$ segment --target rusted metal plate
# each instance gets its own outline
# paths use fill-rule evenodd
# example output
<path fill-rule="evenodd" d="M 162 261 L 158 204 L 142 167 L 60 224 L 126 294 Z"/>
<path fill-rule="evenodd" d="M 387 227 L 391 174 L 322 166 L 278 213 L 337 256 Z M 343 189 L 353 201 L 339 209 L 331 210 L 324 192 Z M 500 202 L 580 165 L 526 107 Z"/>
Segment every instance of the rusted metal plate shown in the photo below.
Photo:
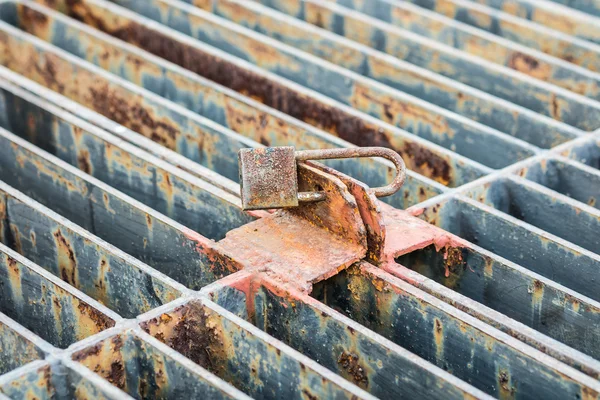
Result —
<path fill-rule="evenodd" d="M 357 202 L 340 179 L 323 172 L 316 167 L 302 163 L 298 165 L 299 189 L 306 192 L 318 190 L 327 194 L 324 201 L 309 203 L 303 206 L 280 211 L 237 229 L 230 231 L 224 239 L 218 242 L 223 249 L 234 258 L 244 261 L 249 268 L 268 271 L 281 280 L 284 286 L 290 285 L 305 291 L 310 291 L 314 283 L 330 277 L 366 256 L 367 252 L 367 233 Z"/>

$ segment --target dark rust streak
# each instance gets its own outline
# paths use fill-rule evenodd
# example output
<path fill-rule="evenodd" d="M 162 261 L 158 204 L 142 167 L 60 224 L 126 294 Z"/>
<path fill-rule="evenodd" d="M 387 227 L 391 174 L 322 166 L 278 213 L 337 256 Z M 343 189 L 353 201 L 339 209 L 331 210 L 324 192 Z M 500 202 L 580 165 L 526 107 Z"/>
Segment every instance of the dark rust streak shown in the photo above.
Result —
<path fill-rule="evenodd" d="M 405 151 L 399 151 L 399 153 L 405 160 L 408 164 L 412 164 L 414 168 L 423 169 L 423 167 L 427 167 L 432 170 L 428 175 L 434 179 L 446 184 L 451 181 L 451 168 L 448 162 L 431 151 L 414 143 L 406 143 L 405 147 Z M 406 155 L 411 161 L 413 162 L 408 161 Z"/>
<path fill-rule="evenodd" d="M 35 10 L 30 8 L 23 5 L 18 5 L 18 9 L 20 14 L 19 23 L 19 27 L 22 29 L 26 29 L 30 26 L 40 26 L 45 27 L 48 22 L 48 17 L 45 15 Z"/>
<path fill-rule="evenodd" d="M 344 370 L 348 372 L 356 384 L 360 386 L 365 387 L 369 384 L 367 375 L 363 367 L 359 363 L 359 357 L 355 354 L 344 352 L 342 352 L 338 359 L 338 363 Z"/>
<path fill-rule="evenodd" d="M 74 252 L 70 244 L 62 234 L 61 230 L 58 230 L 52 234 L 56 240 L 58 261 L 61 277 L 64 281 L 78 288 L 77 281 L 76 271 L 77 269 L 77 263 Z M 67 255 L 69 265 L 65 265 L 65 264 L 61 262 L 61 253 Z"/>

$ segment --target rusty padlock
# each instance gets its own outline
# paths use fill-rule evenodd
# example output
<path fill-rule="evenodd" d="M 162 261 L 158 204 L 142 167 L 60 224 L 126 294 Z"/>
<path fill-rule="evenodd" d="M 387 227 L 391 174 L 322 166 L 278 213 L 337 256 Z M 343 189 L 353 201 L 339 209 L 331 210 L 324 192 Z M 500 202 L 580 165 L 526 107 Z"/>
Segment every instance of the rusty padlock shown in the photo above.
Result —
<path fill-rule="evenodd" d="M 400 155 L 391 149 L 379 147 L 347 148 L 296 151 L 292 146 L 279 147 L 255 148 L 241 149 L 238 154 L 239 160 L 242 206 L 243 210 L 270 209 L 296 207 L 302 202 L 308 202 L 321 201 L 325 199 L 326 194 L 322 192 L 298 192 L 297 161 L 370 157 L 381 157 L 392 161 L 395 165 L 397 174 L 394 180 L 387 186 L 369 189 L 378 197 L 382 197 L 391 195 L 398 191 L 404 182 L 406 175 L 404 162 Z"/>

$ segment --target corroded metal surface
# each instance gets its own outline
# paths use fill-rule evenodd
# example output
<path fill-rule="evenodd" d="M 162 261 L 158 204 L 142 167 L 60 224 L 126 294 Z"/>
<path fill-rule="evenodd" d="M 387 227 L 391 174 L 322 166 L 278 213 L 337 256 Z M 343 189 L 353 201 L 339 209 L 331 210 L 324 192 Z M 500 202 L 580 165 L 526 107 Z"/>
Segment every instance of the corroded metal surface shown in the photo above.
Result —
<path fill-rule="evenodd" d="M 593 1 L 470 0 L 185 0 L 3 0 L 0 9 L 0 398 L 255 398 L 278 399 L 407 398 L 600 399 L 600 204 L 599 9 Z M 242 211 L 237 153 L 242 148 L 288 146 L 304 150 L 382 146 L 394 150 L 407 161 L 406 184 L 384 204 L 376 198 L 377 190 L 395 180 L 395 165 L 384 159 L 329 160 L 322 164 L 300 159 L 297 192 L 325 194 L 323 200 L 276 212 Z"/>

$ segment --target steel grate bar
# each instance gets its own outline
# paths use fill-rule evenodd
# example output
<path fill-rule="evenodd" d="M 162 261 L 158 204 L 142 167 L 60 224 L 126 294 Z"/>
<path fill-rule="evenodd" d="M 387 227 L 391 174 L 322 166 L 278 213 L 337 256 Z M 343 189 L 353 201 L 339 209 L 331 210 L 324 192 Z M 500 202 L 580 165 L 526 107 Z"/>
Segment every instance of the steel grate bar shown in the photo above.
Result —
<path fill-rule="evenodd" d="M 178 298 L 184 288 L 133 258 L 123 253 L 6 185 L 0 181 L 0 193 L 5 211 L 4 220 L 0 225 L 9 227 L 2 239 L 3 243 L 55 275 L 70 285 L 80 290 L 126 318 L 131 318 Z"/>
<path fill-rule="evenodd" d="M 385 144 L 392 136 L 399 144 L 399 148 L 405 156 L 407 164 L 417 172 L 449 186 L 457 186 L 480 177 L 490 170 L 480 164 L 416 137 L 390 125 L 316 93 L 303 88 L 289 81 L 284 81 L 259 69 L 212 47 L 208 47 L 197 40 L 192 40 L 187 36 L 149 21 L 140 16 L 125 9 L 106 2 L 93 2 L 102 9 L 101 15 L 112 15 L 125 25 L 129 24 L 135 28 L 123 31 L 119 38 L 145 48 L 136 38 L 135 30 L 148 31 L 150 35 L 160 38 L 156 43 L 168 43 L 168 48 L 181 49 L 176 52 L 165 53 L 159 48 L 148 47 L 147 50 L 219 83 L 258 99 L 266 104 L 297 118 L 313 124 L 323 121 L 326 125 L 318 127 L 358 145 L 370 145 Z M 226 70 L 235 70 L 237 79 L 219 72 Z M 194 54 L 194 63 L 190 57 L 180 58 L 177 54 Z M 198 68 L 203 63 L 207 63 L 212 68 Z M 355 137 L 358 130 L 366 134 Z"/>
<path fill-rule="evenodd" d="M 556 157 L 541 161 L 517 171 L 517 174 L 527 179 L 537 183 L 557 192 L 593 207 L 600 208 L 598 201 L 600 198 L 600 171 L 581 163 L 560 157 Z"/>
<path fill-rule="evenodd" d="M 177 103 L 220 124 L 235 130 L 244 127 L 244 134 L 265 145 L 294 145 L 298 148 L 346 147 L 351 145 L 341 140 L 338 140 L 311 126 L 300 122 L 202 78 L 141 50 L 123 43 L 52 11 L 40 7 L 33 3 L 27 3 L 27 12 L 37 12 L 44 15 L 58 30 L 64 30 L 63 35 L 56 37 L 44 38 L 76 55 L 96 64 L 101 60 L 104 48 L 111 49 L 108 53 L 111 58 L 108 71 L 116 74 Z M 390 168 L 370 159 L 362 159 L 358 162 L 336 162 L 330 164 L 342 171 L 376 185 L 383 185 L 392 172 Z M 168 84 L 157 85 L 144 74 L 130 74 L 131 59 L 136 59 L 135 64 L 142 70 L 158 67 L 164 68 L 162 79 L 177 85 L 176 91 Z M 425 193 L 432 193 L 425 197 L 416 197 L 407 204 L 411 205 L 440 192 L 433 184 L 412 174 L 406 187 L 410 187 L 413 180 L 418 187 L 409 191 L 411 196 L 422 188 Z M 70 45 L 66 46 L 65 38 L 76 37 L 78 45 L 75 49 L 74 40 L 67 40 Z M 405 204 L 405 198 L 399 195 L 396 199 L 400 206 Z M 42 95 L 40 86 L 32 90 L 38 95 Z M 14 83 L 25 85 L 22 80 Z M 35 30 L 30 23 L 28 29 Z M 235 193 L 239 192 L 239 188 L 234 188 Z M 37 35 L 43 35 L 36 30 Z M 66 99 L 61 99 L 61 105 Z"/>
<path fill-rule="evenodd" d="M 594 277 L 600 267 L 600 259 L 597 254 L 585 250 L 527 224 L 481 205 L 467 198 L 454 198 L 425 208 L 420 215 L 421 218 L 483 248 L 593 299 L 599 302 L 597 281 Z M 493 239 L 498 235 L 504 239 L 500 244 Z M 560 265 L 571 265 L 570 269 L 561 269 Z"/>
<path fill-rule="evenodd" d="M 85 397 L 105 400 L 114 399 L 132 399 L 124 393 L 116 389 L 109 387 L 86 371 L 82 371 L 81 367 L 73 367 L 73 363 L 55 362 L 33 363 L 21 371 L 15 377 L 8 375 L 0 380 L 0 389 L 11 398 L 20 398 L 31 397 L 41 399 L 49 399 L 53 398 L 64 399 L 79 397 Z"/>
<path fill-rule="evenodd" d="M 159 313 L 150 313 L 142 317 L 141 329 L 190 359 L 251 396 L 273 399 L 284 397 L 291 398 L 304 398 L 313 396 L 332 398 L 346 398 L 354 396 L 367 399 L 374 398 L 367 393 L 293 350 L 208 300 L 199 298 L 180 304 Z M 277 381 L 285 377 L 284 382 Z"/>
<path fill-rule="evenodd" d="M 0 287 L 0 398 L 267 398 L 547 398 L 600 399 L 600 270 L 599 226 L 600 134 L 598 8 L 593 0 L 375 0 L 149 0 L 0 0 Z M 283 231 L 269 211 L 241 211 L 237 150 L 284 145 L 305 149 L 382 145 L 399 151 L 410 169 L 405 187 L 374 211 L 361 204 L 339 214 L 344 226 L 317 213 Z M 385 185 L 395 173 L 388 161 L 361 159 L 327 164 L 372 186 Z M 373 257 L 373 234 L 359 224 L 365 216 L 385 219 L 387 251 Z M 324 188 L 347 201 L 363 193 L 340 174 Z M 311 255 L 295 242 L 325 241 L 352 228 L 344 246 L 320 243 Z M 334 272 L 328 270 L 337 253 L 344 257 Z M 325 209 L 336 214 L 339 203 L 329 202 Z M 312 225 L 332 230 L 323 237 Z M 321 170 L 307 165 L 302 176 Z M 323 172 L 312 177 L 322 184 Z M 290 247 L 279 255 L 275 247 Z"/>
<path fill-rule="evenodd" d="M 541 372 L 538 368 L 555 377 L 546 382 L 546 389 L 568 392 L 579 393 L 581 384 L 594 386 L 598 383 L 581 374 L 566 370 L 549 372 L 548 365 L 537 365 L 535 354 L 514 354 L 520 351 L 512 347 L 511 340 L 504 341 L 498 335 L 487 332 L 460 312 L 445 306 L 414 287 L 391 277 L 371 265 L 360 265 L 360 273 L 346 271 L 316 287 L 313 296 L 372 330 L 404 347 L 496 397 L 501 397 L 513 391 L 511 380 L 518 375 L 521 389 L 530 384 L 540 391 L 541 387 L 523 374 L 531 373 L 534 377 Z M 485 362 L 486 357 L 500 358 L 507 361 Z M 523 357 L 532 357 L 525 363 L 516 361 Z M 381 311 L 380 303 L 392 306 Z M 512 355 L 503 357 L 504 351 Z"/>
<path fill-rule="evenodd" d="M 140 153 L 136 147 L 108 135 L 94 126 L 78 120 L 62 110 L 50 104 L 45 104 L 31 94 L 0 84 L 0 93 L 5 96 L 5 111 L 0 126 L 18 132 L 20 136 L 72 165 L 153 208 L 166 214 L 213 239 L 221 239 L 227 231 L 251 221 L 253 217 L 240 210 L 238 198 L 228 193 L 223 193 L 205 182 L 161 161 Z M 30 120 L 40 121 L 39 124 L 25 124 L 23 120 L 10 117 L 22 113 Z M 208 223 L 199 219 L 209 215 L 215 217 Z M 194 210 L 190 210 L 189 204 L 195 205 Z"/>
<path fill-rule="evenodd" d="M 3 288 L 0 299 L 1 303 L 0 312 L 5 314 L 57 347 L 65 348 L 78 341 L 115 325 L 120 317 L 106 309 L 94 300 L 84 295 L 63 282 L 2 244 L 0 244 L 0 270 L 2 274 L 0 282 Z"/>
<path fill-rule="evenodd" d="M 248 277 L 246 282 L 239 281 L 212 291 L 206 289 L 205 293 L 216 303 L 279 340 L 357 385 L 368 390 L 377 397 L 403 397 L 413 395 L 430 395 L 437 398 L 462 397 L 468 394 L 478 396 L 484 395 L 465 385 L 441 369 L 432 368 L 406 350 L 383 338 L 375 335 L 363 326 L 342 316 L 336 312 L 305 295 L 288 292 L 279 288 L 277 282 L 259 277 Z M 400 370 L 405 371 L 405 376 L 401 377 L 396 374 Z"/>
<path fill-rule="evenodd" d="M 484 60 L 448 47 L 387 23 L 330 2 L 316 1 L 302 1 L 302 14 L 293 14 L 294 17 L 301 18 L 308 22 L 411 63 L 487 92 L 491 94 L 585 131 L 592 131 L 600 126 L 598 119 L 599 103 L 561 88 L 534 79 L 511 69 L 493 64 Z"/>
<path fill-rule="evenodd" d="M 33 361 L 41 359 L 45 356 L 42 349 L 37 346 L 30 332 L 29 332 L 13 320 L 0 313 L 0 344 L 3 350 L 0 354 L 0 375 L 4 374 Z"/>
<path fill-rule="evenodd" d="M 191 36 L 218 48 L 235 54 L 243 59 L 331 98 L 430 141 L 493 168 L 501 168 L 532 155 L 535 151 L 526 144 L 512 140 L 497 131 L 465 119 L 413 97 L 316 58 L 292 48 L 256 35 L 250 31 L 212 16 L 182 3 L 161 0 L 156 2 L 141 3 L 137 2 L 115 1 L 147 16 L 156 15 L 162 4 L 179 11 L 179 19 L 172 18 L 167 14 L 158 21 L 180 32 L 192 25 Z M 491 153 L 482 158 L 473 145 L 482 140 L 493 143 L 492 147 L 499 149 L 498 154 Z M 390 136 L 386 147 L 402 150 L 394 136 Z M 269 58 L 261 56 L 269 53 Z"/>
<path fill-rule="evenodd" d="M 413 4 L 430 10 L 463 23 L 491 33 L 498 36 L 534 49 L 583 67 L 595 72 L 600 71 L 600 62 L 597 57 L 600 53 L 600 46 L 594 43 L 583 40 L 529 21 L 514 16 L 508 13 L 501 11 L 466 0 L 410 0 Z"/>
<path fill-rule="evenodd" d="M 218 267 L 213 261 L 219 259 L 213 243 L 208 239 L 92 178 L 87 176 L 76 169 L 56 159 L 5 131 L 0 131 L 2 157 L 0 161 L 0 175 L 4 181 L 94 234 L 190 288 L 199 288 L 241 268 L 234 262 L 226 257 Z M 17 159 L 24 161 L 23 173 L 25 180 L 19 179 L 13 173 L 15 167 L 19 165 Z M 177 250 L 177 258 L 165 256 L 171 251 Z"/>
<path fill-rule="evenodd" d="M 336 64 L 355 72 L 479 122 L 502 132 L 516 137 L 543 148 L 548 148 L 578 136 L 582 132 L 566 125 L 467 86 L 357 43 L 343 38 L 324 30 L 253 2 L 248 2 L 227 0 L 213 4 L 213 12 L 218 15 Z M 340 54 L 331 50 L 337 48 Z"/>
<path fill-rule="evenodd" d="M 574 9 L 561 6 L 554 1 L 536 0 L 476 0 L 477 3 L 483 4 L 540 24 L 559 31 L 596 43 L 600 43 L 600 29 L 599 20 L 596 16 L 580 12 Z"/>
<path fill-rule="evenodd" d="M 469 190 L 464 194 L 467 196 L 499 210 L 515 218 L 554 234 L 595 253 L 600 253 L 600 239 L 593 233 L 598 231 L 598 225 L 600 221 L 600 212 L 596 209 L 572 200 L 559 194 L 551 192 L 535 183 L 524 181 L 517 177 L 506 177 Z M 550 217 L 547 212 L 551 211 L 556 217 Z"/>

